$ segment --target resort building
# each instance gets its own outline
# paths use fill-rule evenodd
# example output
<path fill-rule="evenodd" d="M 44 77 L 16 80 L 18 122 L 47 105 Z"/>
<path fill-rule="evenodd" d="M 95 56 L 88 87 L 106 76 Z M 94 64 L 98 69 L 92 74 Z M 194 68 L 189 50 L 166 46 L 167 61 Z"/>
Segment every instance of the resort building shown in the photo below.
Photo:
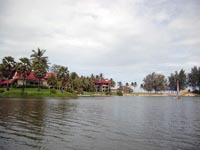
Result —
<path fill-rule="evenodd" d="M 11 85 L 11 84 L 19 86 L 17 85 L 23 85 L 23 77 L 21 76 L 16 72 L 13 77 L 13 78 L 9 80 L 5 80 L 0 82 L 0 87 L 5 86 L 8 84 Z M 34 76 L 34 71 L 30 71 L 32 72 L 29 74 L 30 75 L 26 77 L 24 83 L 26 85 L 38 85 L 39 79 Z M 40 84 L 44 86 L 48 86 L 47 82 L 48 78 L 52 75 L 56 76 L 56 73 L 47 73 L 45 77 L 42 80 L 41 78 Z"/>
<path fill-rule="evenodd" d="M 106 92 L 110 91 L 110 89 L 111 81 L 106 79 L 101 79 L 99 80 L 93 80 L 93 81 L 95 85 L 96 91 L 99 92 Z"/>

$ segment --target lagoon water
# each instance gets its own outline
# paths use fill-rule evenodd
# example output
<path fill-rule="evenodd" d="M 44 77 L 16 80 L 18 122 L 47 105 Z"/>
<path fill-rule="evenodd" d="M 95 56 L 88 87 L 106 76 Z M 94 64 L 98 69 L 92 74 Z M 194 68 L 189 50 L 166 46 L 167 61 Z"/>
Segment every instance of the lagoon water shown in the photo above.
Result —
<path fill-rule="evenodd" d="M 18 99 L 0 99 L 0 149 L 11 150 L 43 149 L 54 150 L 56 149 L 61 150 L 161 150 L 159 149 L 170 150 L 178 149 L 185 150 L 200 150 L 200 97 L 184 97 L 180 100 L 177 100 L 172 97 L 86 97 L 82 98 L 74 99 L 38 99 L 34 100 Z"/>

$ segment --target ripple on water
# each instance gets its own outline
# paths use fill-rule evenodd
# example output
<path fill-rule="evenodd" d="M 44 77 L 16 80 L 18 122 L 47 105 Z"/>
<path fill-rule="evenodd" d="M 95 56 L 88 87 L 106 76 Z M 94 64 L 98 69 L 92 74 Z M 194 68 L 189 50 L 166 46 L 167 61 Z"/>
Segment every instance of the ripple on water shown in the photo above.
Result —
<path fill-rule="evenodd" d="M 0 101 L 0 149 L 45 149 L 94 150 L 108 149 L 111 150 L 119 150 L 123 149 L 127 150 L 138 149 L 158 150 L 163 149 L 184 149 L 182 150 L 197 149 L 200 147 L 200 100 L 195 98 L 185 98 L 181 101 L 177 101 L 173 99 L 165 97 L 163 100 L 162 97 L 151 98 L 145 97 L 111 97 L 109 98 L 100 98 L 69 100 L 14 100 Z"/>

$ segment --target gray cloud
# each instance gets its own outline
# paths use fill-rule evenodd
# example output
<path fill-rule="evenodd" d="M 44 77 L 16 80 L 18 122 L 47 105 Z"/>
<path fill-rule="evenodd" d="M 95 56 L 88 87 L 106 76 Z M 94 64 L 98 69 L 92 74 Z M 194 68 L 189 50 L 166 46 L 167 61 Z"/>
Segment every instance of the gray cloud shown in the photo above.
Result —
<path fill-rule="evenodd" d="M 0 0 L 0 59 L 7 55 L 12 55 L 17 59 L 23 56 L 29 56 L 32 50 L 38 47 L 46 49 L 51 63 L 54 63 L 68 66 L 71 71 L 76 71 L 80 74 L 86 75 L 103 72 L 108 77 L 112 77 L 118 81 L 120 80 L 125 82 L 132 81 L 142 82 L 143 77 L 147 74 L 155 71 L 168 75 L 176 70 L 183 68 L 188 71 L 194 65 L 200 65 L 199 57 L 200 53 L 199 49 L 200 45 L 200 8 L 200 1 L 196 0 L 175 0 L 171 1 L 165 0 L 157 0 L 153 1 L 145 0 L 140 1 L 136 0 L 116 0 L 118 1 L 106 0 L 59 0 L 55 1 L 51 0 L 20 0 L 16 1 L 6 0 Z"/>

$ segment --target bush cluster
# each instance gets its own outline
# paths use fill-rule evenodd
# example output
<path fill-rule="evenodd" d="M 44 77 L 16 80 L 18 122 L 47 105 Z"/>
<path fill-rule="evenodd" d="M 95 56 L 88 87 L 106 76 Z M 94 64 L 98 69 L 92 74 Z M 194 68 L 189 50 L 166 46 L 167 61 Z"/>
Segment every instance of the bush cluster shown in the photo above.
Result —
<path fill-rule="evenodd" d="M 117 91 L 117 95 L 119 96 L 123 96 L 123 95 L 122 91 Z"/>
<path fill-rule="evenodd" d="M 50 88 L 50 93 L 55 94 L 57 93 L 57 90 L 53 88 L 51 90 Z"/>
<path fill-rule="evenodd" d="M 4 89 L 0 89 L 0 93 L 4 93 L 6 91 Z"/>

